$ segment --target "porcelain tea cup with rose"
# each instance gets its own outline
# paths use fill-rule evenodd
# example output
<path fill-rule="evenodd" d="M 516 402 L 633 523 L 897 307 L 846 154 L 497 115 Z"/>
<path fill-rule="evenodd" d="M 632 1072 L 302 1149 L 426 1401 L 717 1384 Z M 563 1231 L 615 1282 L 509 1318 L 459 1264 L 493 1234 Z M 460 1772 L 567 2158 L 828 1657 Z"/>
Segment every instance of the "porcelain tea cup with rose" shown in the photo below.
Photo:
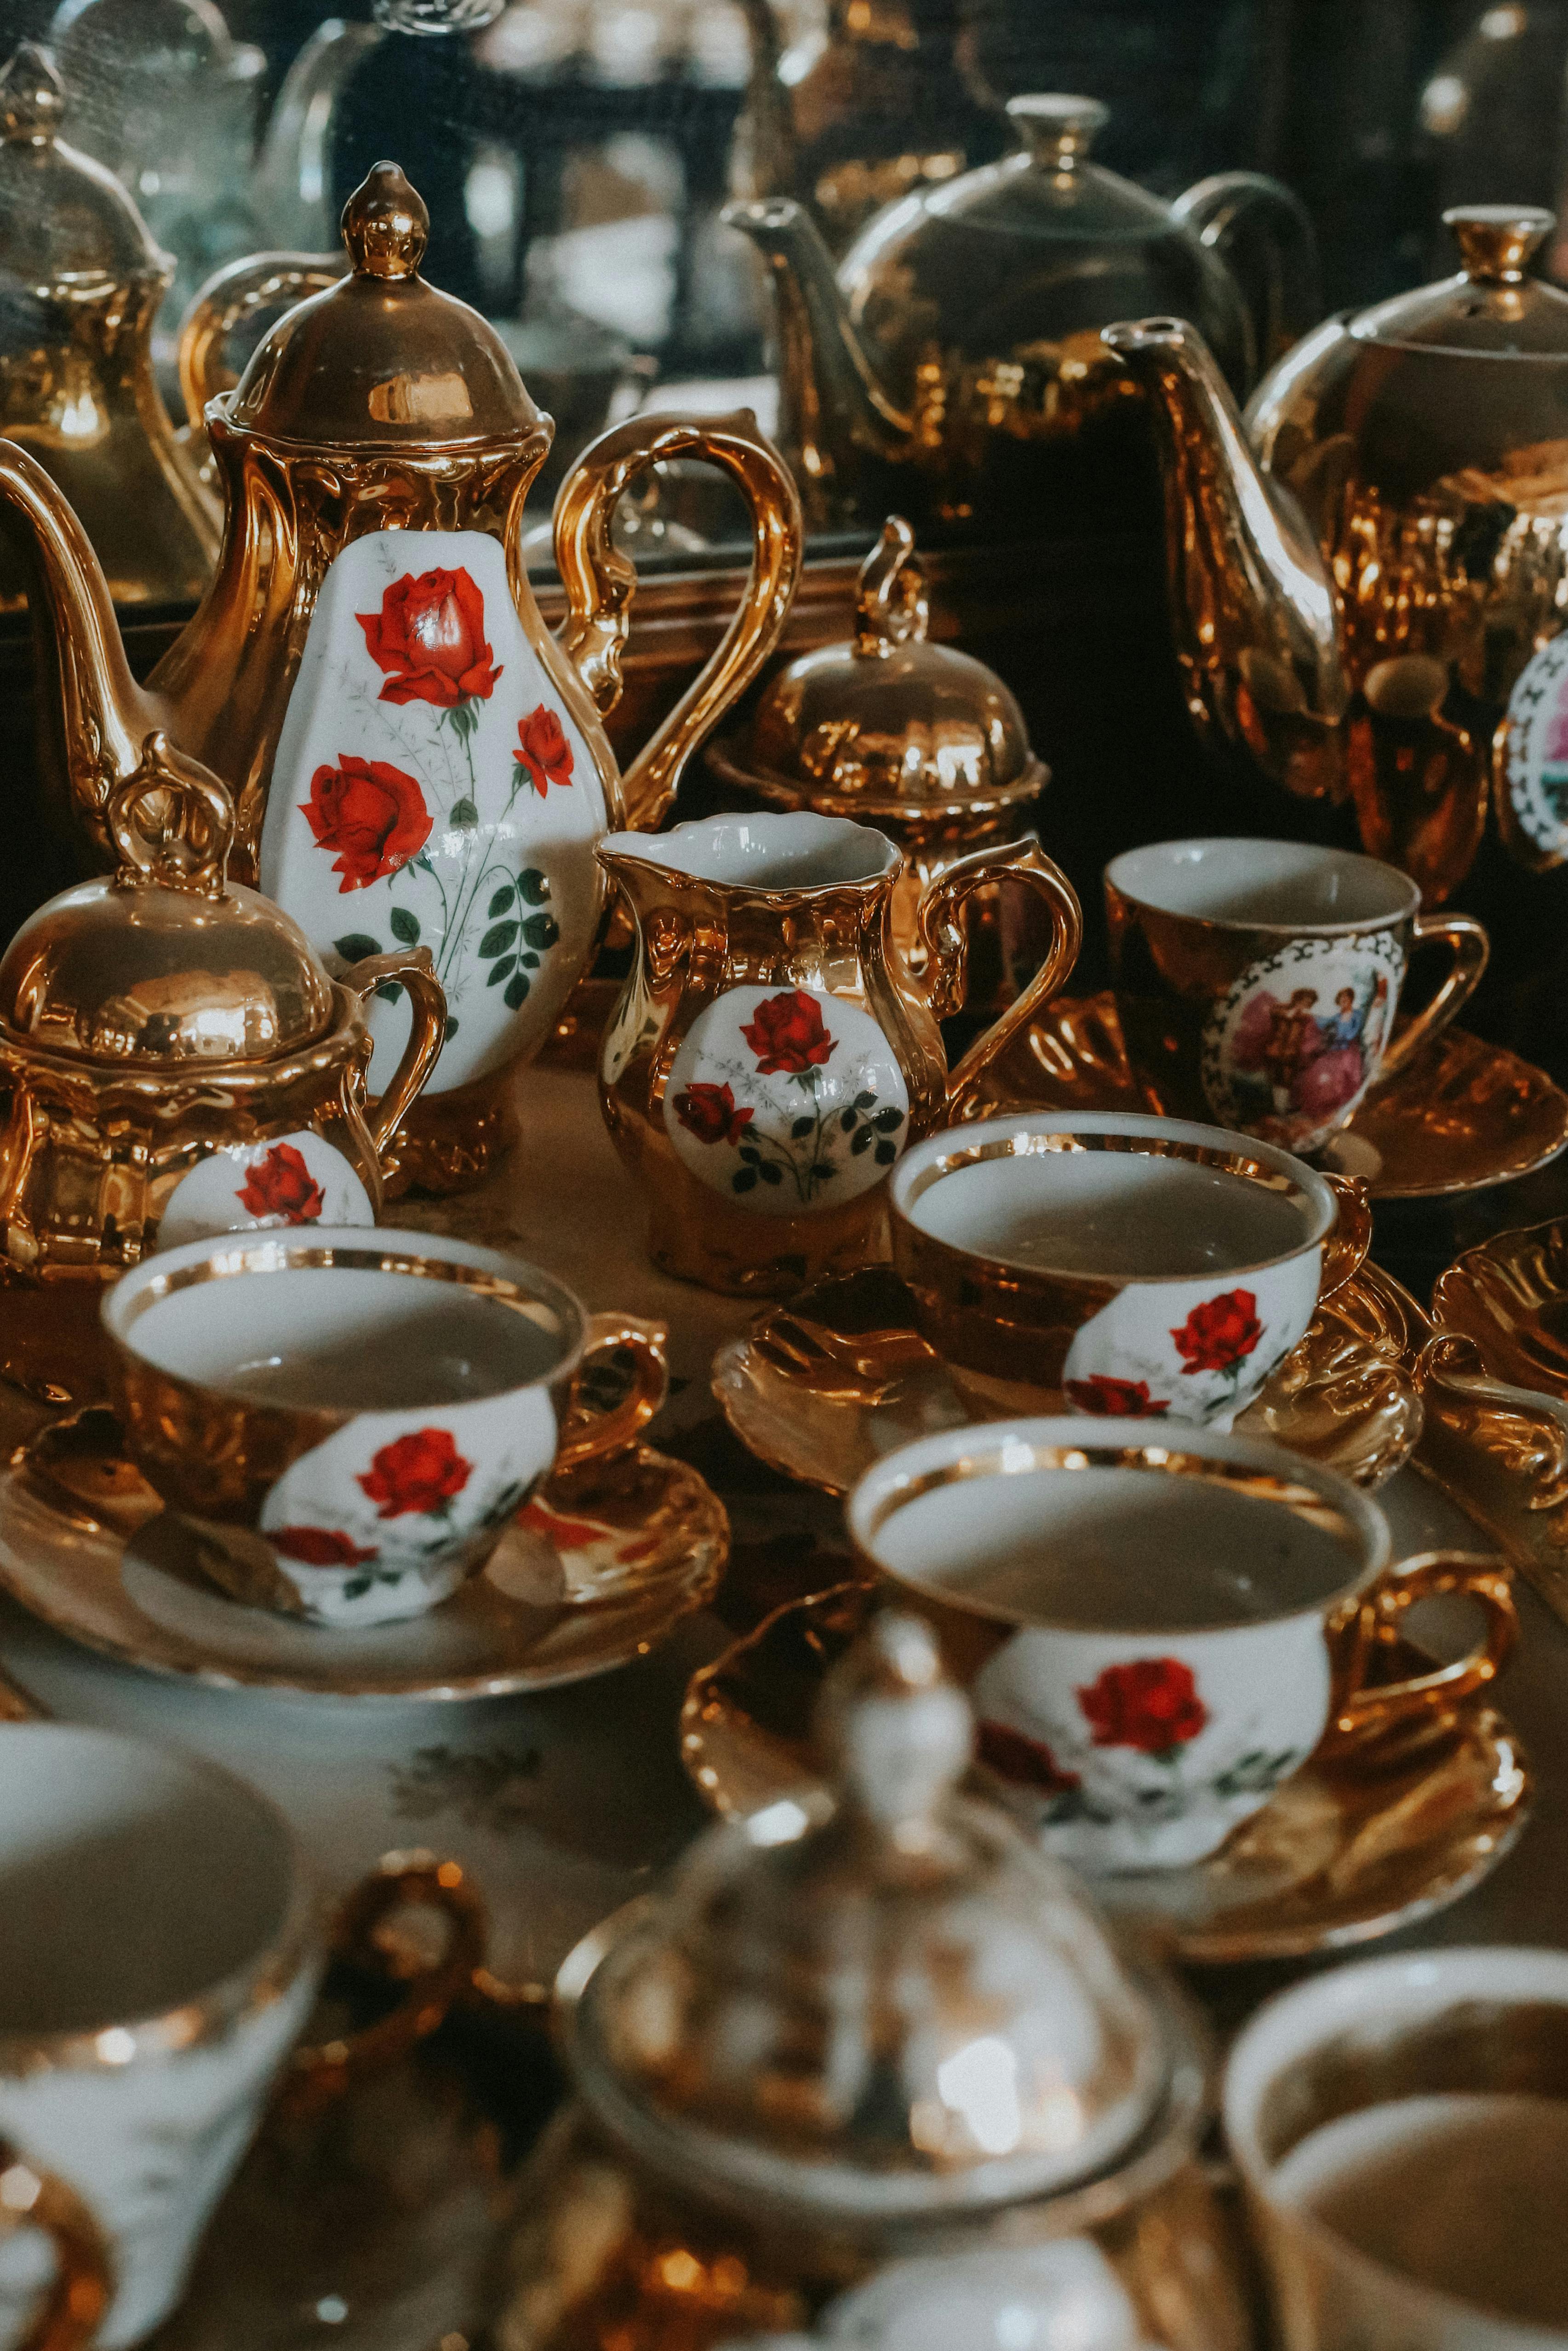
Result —
<path fill-rule="evenodd" d="M 457 1239 L 388 1228 L 317 1228 L 211 1238 L 156 1255 L 121 1279 L 102 1303 L 114 1397 L 131 1458 L 162 1500 L 194 1532 L 204 1571 L 235 1597 L 326 1625 L 367 1625 L 413 1615 L 442 1601 L 484 1566 L 507 1523 L 553 1467 L 572 1467 L 627 1446 L 664 1401 L 667 1384 L 663 1327 L 617 1314 L 591 1315 L 565 1286 L 520 1259 Z M 589 1412 L 581 1390 L 588 1371 L 613 1374 L 624 1392 L 608 1411 Z"/>
<path fill-rule="evenodd" d="M 977 1753 L 1009 1800 L 1050 1848 L 1092 1872 L 1186 1866 L 1213 1851 L 1322 1744 L 1351 1750 L 1382 1736 L 1417 1737 L 1458 1698 L 1490 1681 L 1510 1652 L 1517 1627 L 1506 1569 L 1490 1560 L 1431 1553 L 1388 1569 L 1389 1533 L 1377 1507 L 1337 1474 L 1266 1443 L 1186 1427 L 1172 1434 L 1089 1428 L 1081 1417 L 997 1422 L 944 1432 L 892 1452 L 861 1479 L 846 1507 L 855 1548 L 899 1606 L 914 1606 L 936 1626 L 950 1673 L 967 1688 L 977 1716 Z M 1373 1680 L 1370 1670 L 1407 1607 L 1419 1599 L 1463 1593 L 1485 1612 L 1483 1635 L 1467 1657 L 1404 1680 Z"/>
<path fill-rule="evenodd" d="M 1020 1113 L 948 1130 L 910 1148 L 889 1185 L 894 1264 L 913 1293 L 916 1323 L 971 1405 L 983 1413 L 1070 1410 L 1102 1416 L 1156 1418 L 1228 1428 L 1307 1330 L 1319 1300 L 1346 1280 L 1364 1254 L 1368 1224 L 1352 1188 L 1270 1146 L 1218 1129 L 1128 1113 L 1071 1116 Z"/>

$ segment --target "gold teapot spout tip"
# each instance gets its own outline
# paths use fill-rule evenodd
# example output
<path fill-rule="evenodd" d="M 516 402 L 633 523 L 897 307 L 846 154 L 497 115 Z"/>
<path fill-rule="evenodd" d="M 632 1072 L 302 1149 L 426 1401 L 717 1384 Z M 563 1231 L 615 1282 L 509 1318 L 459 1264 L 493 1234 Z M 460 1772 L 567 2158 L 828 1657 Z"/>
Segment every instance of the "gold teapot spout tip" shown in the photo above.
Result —
<path fill-rule="evenodd" d="M 43 145 L 54 138 L 66 105 L 66 86 L 47 50 L 34 42 L 22 42 L 0 73 L 0 133 L 5 141 Z"/>
<path fill-rule="evenodd" d="M 429 238 L 429 213 L 423 200 L 396 162 L 385 160 L 377 163 L 346 202 L 340 220 L 341 235 L 356 275 L 387 279 L 408 278 L 416 274 Z"/>

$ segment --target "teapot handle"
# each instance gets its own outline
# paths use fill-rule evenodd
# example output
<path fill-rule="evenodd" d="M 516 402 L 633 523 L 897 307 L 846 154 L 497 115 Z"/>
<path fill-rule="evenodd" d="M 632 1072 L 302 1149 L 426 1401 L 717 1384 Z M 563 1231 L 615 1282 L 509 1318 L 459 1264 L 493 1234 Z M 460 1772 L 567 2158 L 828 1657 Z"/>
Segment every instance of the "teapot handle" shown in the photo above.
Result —
<path fill-rule="evenodd" d="M 207 402 L 233 386 L 237 378 L 223 359 L 231 332 L 260 309 L 281 308 L 336 284 L 348 269 L 347 256 L 275 251 L 246 256 L 215 273 L 199 287 L 180 324 L 177 356 L 180 386 L 190 431 L 199 438 L 204 433 Z"/>
<path fill-rule="evenodd" d="M 52 2240 L 56 2258 L 56 2275 L 28 2332 L 16 2346 L 16 2351 L 81 2351 L 92 2341 L 110 2298 L 110 2255 L 101 2231 L 83 2201 L 68 2185 L 36 2165 L 0 2136 L 0 2242 L 16 2228 L 37 2228 Z"/>
<path fill-rule="evenodd" d="M 1314 225 L 1301 200 L 1278 180 L 1254 172 L 1237 171 L 1212 175 L 1195 184 L 1173 204 L 1173 214 L 1226 264 L 1238 287 L 1251 329 L 1252 350 L 1248 389 L 1323 314 L 1321 266 Z"/>
<path fill-rule="evenodd" d="M 118 879 L 126 883 L 134 878 L 218 900 L 223 897 L 235 821 L 232 799 L 223 783 L 204 766 L 173 749 L 162 729 L 154 729 L 146 736 L 140 765 L 111 787 L 104 819 L 118 857 Z M 178 804 L 187 830 L 183 833 L 166 823 L 156 835 L 143 831 L 137 819 L 145 803 L 172 798 Z"/>
<path fill-rule="evenodd" d="M 387 1156 L 401 1123 L 434 1070 L 444 1040 L 447 1004 L 429 948 L 418 946 L 361 959 L 341 976 L 341 984 L 358 996 L 362 1006 L 372 992 L 392 981 L 405 986 L 411 999 L 413 1024 L 409 1042 L 389 1087 L 371 1106 L 369 1122 L 371 1141 L 385 1179 L 397 1171 Z"/>
<path fill-rule="evenodd" d="M 750 507 L 753 533 L 751 571 L 745 601 L 704 670 L 622 777 L 624 828 L 653 831 L 670 806 L 687 759 L 719 716 L 750 684 L 778 641 L 793 598 L 804 551 L 800 500 L 793 478 L 748 410 L 702 422 L 642 414 L 607 431 L 590 446 L 558 494 L 554 515 L 555 556 L 570 610 L 560 643 L 601 714 L 612 709 L 622 691 L 621 662 L 637 578 L 632 560 L 612 546 L 611 527 L 615 507 L 636 475 L 656 461 L 689 456 L 712 464 L 734 479 Z"/>
<path fill-rule="evenodd" d="M 1040 968 L 1011 1006 L 971 1045 L 947 1080 L 947 1115 L 957 1116 L 959 1101 L 1045 1002 L 1060 989 L 1071 971 L 1082 943 L 1082 909 L 1071 883 L 1031 837 L 1009 844 L 982 847 L 959 859 L 932 881 L 920 901 L 917 920 L 920 939 L 928 957 L 926 990 L 932 1011 L 938 1019 L 948 1018 L 963 1007 L 967 972 L 967 937 L 963 917 L 967 902 L 979 887 L 1016 876 L 1046 903 L 1057 935 Z"/>

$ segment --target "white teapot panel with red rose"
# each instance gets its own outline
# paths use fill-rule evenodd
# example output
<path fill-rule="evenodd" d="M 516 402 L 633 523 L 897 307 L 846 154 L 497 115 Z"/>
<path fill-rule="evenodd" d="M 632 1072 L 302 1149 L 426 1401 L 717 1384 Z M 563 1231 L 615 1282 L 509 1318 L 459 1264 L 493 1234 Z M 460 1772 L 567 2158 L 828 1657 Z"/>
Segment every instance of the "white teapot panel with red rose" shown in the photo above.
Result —
<path fill-rule="evenodd" d="M 367 956 L 416 944 L 429 947 L 449 1004 L 446 1040 L 428 1092 L 450 1091 L 529 1053 L 548 1033 L 591 950 L 603 885 L 591 852 L 608 820 L 593 759 L 513 606 L 501 542 L 478 532 L 383 531 L 355 539 L 336 557 L 320 588 L 275 759 L 260 852 L 260 883 L 301 925 L 334 972 Z M 372 1093 L 383 1091 L 407 1042 L 411 1014 L 404 993 L 394 986 L 371 1005 Z"/>
<path fill-rule="evenodd" d="M 742 987 L 727 991 L 698 1014 L 674 1057 L 663 1099 L 665 1126 L 676 1155 L 694 1175 L 744 1208 L 768 1215 L 792 1216 L 841 1205 L 882 1180 L 907 1141 L 909 1097 L 904 1079 L 883 1029 L 863 1009 L 838 997 L 798 987 Z"/>

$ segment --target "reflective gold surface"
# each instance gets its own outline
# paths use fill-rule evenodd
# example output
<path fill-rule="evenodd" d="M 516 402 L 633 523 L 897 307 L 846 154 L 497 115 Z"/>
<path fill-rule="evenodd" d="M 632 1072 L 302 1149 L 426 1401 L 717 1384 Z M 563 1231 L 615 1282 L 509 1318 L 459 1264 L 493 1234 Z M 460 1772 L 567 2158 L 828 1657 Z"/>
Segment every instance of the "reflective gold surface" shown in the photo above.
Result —
<path fill-rule="evenodd" d="M 0 2137 L 0 2244 L 18 2229 L 39 2230 L 49 2239 L 55 2259 L 55 2273 L 39 2309 L 33 2316 L 16 2351 L 85 2351 L 94 2337 L 111 2293 L 111 2255 L 93 2215 L 74 2190 L 52 2174 L 35 2168 L 22 2152 Z"/>
<path fill-rule="evenodd" d="M 1506 1720 L 1480 1697 L 1461 1702 L 1442 1735 L 1410 1753 L 1361 1749 L 1353 1760 L 1309 1761 L 1209 1859 L 1188 1867 L 1096 1881 L 1097 1896 L 1176 1957 L 1195 1965 L 1296 1958 L 1359 1943 L 1416 1923 L 1467 1893 L 1510 1848 L 1528 1816 L 1531 1793 L 1530 1769 Z M 873 1603 L 873 1587 L 853 1583 L 784 1606 L 691 1680 L 682 1717 L 682 1759 L 706 1802 L 732 1819 L 793 1803 L 804 1813 L 822 1801 L 806 1731 L 822 1677 L 862 1630 Z M 1386 1669 L 1406 1675 L 1427 1661 L 1400 1643 L 1388 1651 Z"/>
<path fill-rule="evenodd" d="M 1431 904 L 1462 881 L 1480 843 L 1494 788 L 1504 842 L 1527 865 L 1554 864 L 1566 849 L 1530 839 L 1513 813 L 1507 777 L 1508 700 L 1527 662 L 1558 632 L 1568 556 L 1568 296 L 1524 268 L 1552 217 L 1521 206 L 1460 206 L 1444 216 L 1461 246 L 1459 274 L 1354 317 L 1328 320 L 1290 351 L 1258 390 L 1243 422 L 1199 332 L 1170 317 L 1116 326 L 1106 339 L 1151 397 L 1165 465 L 1171 606 L 1189 708 L 1199 724 L 1249 754 L 1270 779 L 1294 795 L 1353 800 L 1364 848 L 1408 871 Z"/>
<path fill-rule="evenodd" d="M 1553 1157 L 1568 1141 L 1568 1097 L 1533 1065 L 1461 1029 L 1451 1029 L 1388 1081 L 1369 1093 L 1322 1155 L 1328 1167 L 1364 1182 L 1372 1198 L 1431 1197 L 1473 1190 L 1528 1173 Z M 1089 999 L 1059 998 L 1030 1022 L 955 1108 L 958 1119 L 983 1119 L 1013 1110 L 1151 1111 L 1159 1106 L 1139 1084 L 1127 1055 L 1113 1001 L 1108 993 Z"/>
<path fill-rule="evenodd" d="M 125 605 L 190 601 L 205 588 L 218 548 L 219 517 L 170 421 L 152 371 L 151 341 L 153 316 L 173 275 L 174 262 L 159 250 L 118 180 L 57 134 L 69 126 L 70 97 L 45 50 L 24 42 L 0 74 L 0 432 L 26 448 L 74 508 L 102 567 L 114 602 Z M 30 579 L 18 548 L 0 535 L 0 612 L 19 610 L 26 601 Z"/>
<path fill-rule="evenodd" d="M 845 1493 L 880 1456 L 917 1437 L 977 1419 L 976 1400 L 960 1393 L 941 1360 L 915 1330 L 913 1299 L 891 1269 L 877 1267 L 820 1281 L 790 1301 L 760 1316 L 747 1334 L 722 1346 L 713 1361 L 712 1390 L 732 1430 L 747 1448 L 781 1474 L 834 1494 Z M 1370 1489 L 1381 1484 L 1409 1458 L 1421 1435 L 1422 1405 L 1396 1344 L 1396 1315 L 1367 1266 L 1320 1305 L 1311 1328 L 1237 1423 L 1237 1433 L 1281 1443 Z"/>

